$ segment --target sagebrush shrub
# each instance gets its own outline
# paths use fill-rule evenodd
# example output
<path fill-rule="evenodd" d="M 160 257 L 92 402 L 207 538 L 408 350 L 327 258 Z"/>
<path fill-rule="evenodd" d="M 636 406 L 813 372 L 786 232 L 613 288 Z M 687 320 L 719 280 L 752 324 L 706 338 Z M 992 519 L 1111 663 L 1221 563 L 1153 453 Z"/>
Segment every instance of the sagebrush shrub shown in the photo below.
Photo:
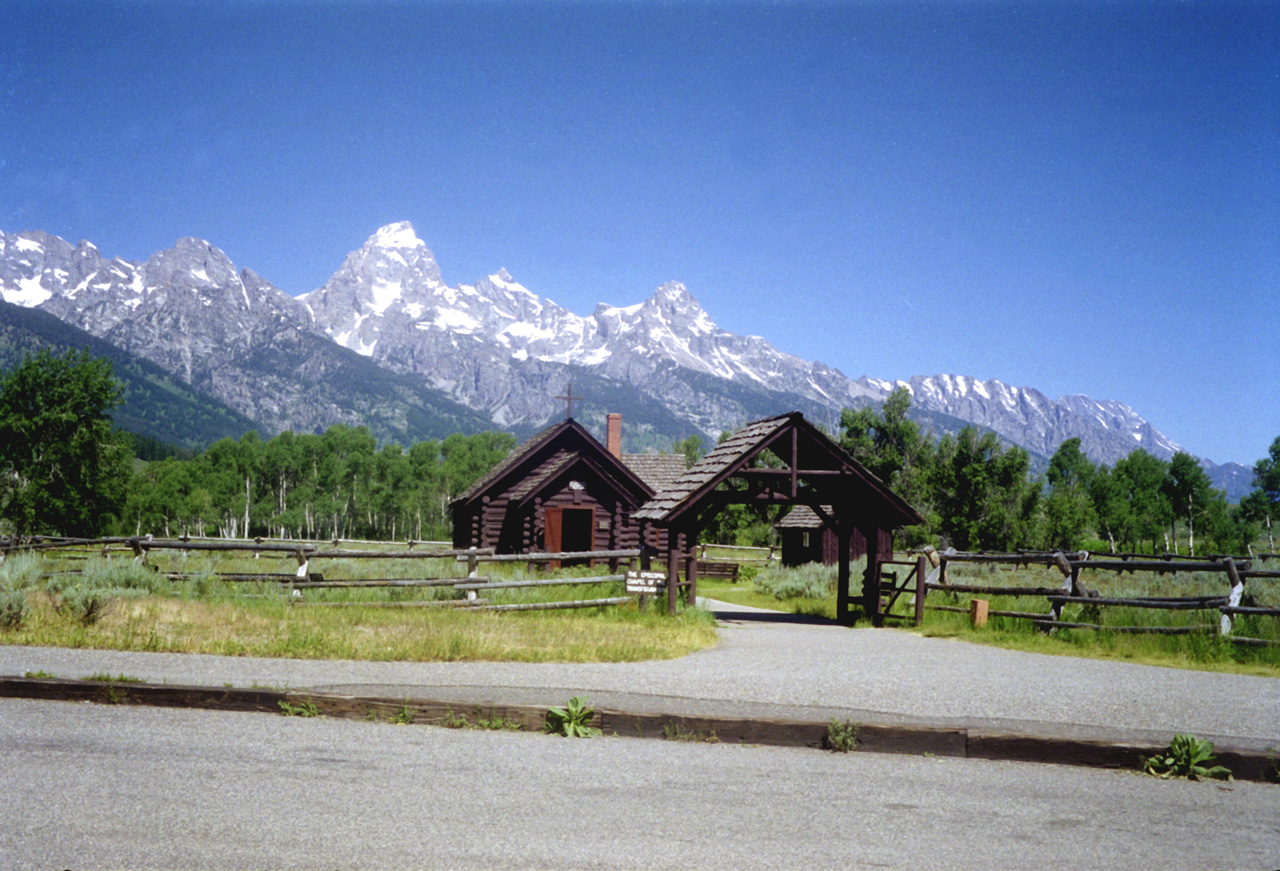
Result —
<path fill-rule="evenodd" d="M 0 628 L 8 630 L 17 629 L 25 618 L 27 610 L 27 603 L 26 592 L 21 589 L 0 591 Z"/>
<path fill-rule="evenodd" d="M 754 583 L 757 590 L 780 600 L 800 598 L 824 598 L 834 593 L 837 575 L 836 566 L 825 566 L 819 563 L 810 563 L 795 567 L 770 567 L 760 572 L 755 578 Z"/>

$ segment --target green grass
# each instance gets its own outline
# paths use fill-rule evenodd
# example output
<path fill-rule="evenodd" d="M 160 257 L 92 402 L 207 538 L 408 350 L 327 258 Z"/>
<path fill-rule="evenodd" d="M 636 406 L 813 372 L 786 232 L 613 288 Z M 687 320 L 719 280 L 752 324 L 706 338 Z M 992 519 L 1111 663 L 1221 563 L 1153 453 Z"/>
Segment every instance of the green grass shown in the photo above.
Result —
<path fill-rule="evenodd" d="M 967 614 L 926 610 L 924 626 L 916 628 L 907 621 L 886 621 L 891 625 L 932 637 L 943 637 L 1038 653 L 1106 659 L 1182 668 L 1280 677 L 1280 647 L 1253 648 L 1235 645 L 1216 634 L 1218 611 L 1161 611 L 1133 608 L 1066 605 L 1060 618 L 1065 622 L 1098 623 L 1111 626 L 1142 625 L 1164 626 L 1213 625 L 1213 631 L 1190 635 L 1141 635 L 1102 630 L 1060 629 L 1046 635 L 1027 620 L 993 616 L 984 629 L 971 628 Z M 811 566 L 798 569 L 770 568 L 771 579 L 764 572 L 736 584 L 720 580 L 699 580 L 699 595 L 739 604 L 813 616 L 835 618 L 835 568 L 826 568 L 831 585 L 821 589 L 822 569 Z M 1081 580 L 1104 597 L 1226 595 L 1227 583 L 1222 573 L 1202 572 L 1172 575 L 1086 571 Z M 1059 587 L 1063 577 L 1054 569 L 1035 568 L 1017 569 L 951 564 L 949 574 L 952 584 Z M 1272 617 L 1237 617 L 1233 631 L 1235 635 L 1280 640 L 1280 620 Z M 1034 597 L 980 596 L 988 600 L 991 609 L 1048 614 L 1048 601 Z M 1255 579 L 1247 588 L 1259 605 L 1276 606 L 1280 601 L 1280 581 Z M 971 595 L 934 592 L 926 600 L 928 604 L 967 607 Z M 909 592 L 896 603 L 895 612 L 908 617 L 913 611 Z M 855 601 L 860 597 L 862 563 L 851 567 Z M 1255 568 L 1274 569 L 1278 566 L 1257 564 Z M 796 591 L 809 594 L 782 598 Z"/>
<path fill-rule="evenodd" d="M 294 572 L 295 560 L 167 553 L 151 555 L 160 572 L 135 566 L 129 558 L 79 563 L 91 572 L 41 579 L 42 572 L 17 562 L 11 575 L 0 566 L 0 583 L 22 595 L 26 604 L 21 621 L 0 628 L 0 644 L 11 644 L 321 659 L 330 658 L 395 661 L 630 661 L 678 657 L 716 643 L 714 619 L 696 609 L 685 609 L 673 620 L 654 607 L 641 614 L 635 604 L 566 611 L 495 613 L 438 608 L 388 608 L 385 603 L 461 597 L 450 588 L 309 589 L 305 593 L 305 603 L 344 603 L 344 607 L 297 607 L 286 583 L 218 581 L 212 572 Z M 368 560 L 333 562 L 325 577 L 461 577 L 466 567 L 451 560 Z M 622 594 L 622 581 L 605 584 L 487 591 L 480 594 L 492 603 L 557 601 L 598 598 Z M 494 578 L 528 579 L 543 576 L 535 569 L 516 564 L 491 564 L 481 569 Z M 582 567 L 564 572 L 575 577 L 607 574 L 607 567 Z M 181 571 L 193 576 L 181 581 L 166 580 L 164 572 Z M 90 602 L 92 619 L 86 619 L 85 602 Z M 43 564 L 44 575 L 56 564 Z"/>
<path fill-rule="evenodd" d="M 295 572 L 294 558 L 154 552 L 149 559 L 160 571 L 132 566 L 131 558 L 13 556 L 0 565 L 0 590 L 13 601 L 14 619 L 0 623 L 0 643 L 110 649 L 397 661 L 631 661 L 676 657 L 715 644 L 714 619 L 697 609 L 683 609 L 675 619 L 665 617 L 665 608 L 628 606 L 500 614 L 439 608 L 390 608 L 386 604 L 462 598 L 452 587 L 306 589 L 302 603 L 343 603 L 345 607 L 296 607 L 286 583 L 218 581 L 214 572 Z M 1280 676 L 1280 649 L 1234 646 L 1213 633 L 1178 636 L 1130 635 L 1107 631 L 1061 629 L 1048 636 L 1025 620 L 993 616 L 985 629 L 972 629 L 966 615 L 926 610 L 925 625 L 912 631 L 1015 649 L 1197 669 Z M 835 619 L 835 568 L 811 567 L 794 570 L 747 568 L 738 584 L 716 579 L 699 579 L 699 595 L 739 604 Z M 1089 571 L 1082 580 L 1105 597 L 1226 594 L 1226 578 L 1214 572 L 1177 575 L 1129 574 Z M 310 568 L 329 579 L 461 577 L 466 566 L 451 559 L 314 560 Z M 1218 624 L 1217 611 L 1166 612 L 1106 607 L 1090 613 L 1086 606 L 1067 605 L 1063 621 L 1129 625 Z M 480 592 L 492 604 L 586 599 L 622 595 L 622 582 Z M 1056 570 L 950 566 L 952 583 L 1057 587 L 1062 581 Z M 518 563 L 481 563 L 480 572 L 497 581 L 546 578 L 540 567 Z M 1280 619 L 1258 617 L 1238 617 L 1234 634 L 1280 640 Z M 987 597 L 992 610 L 1048 612 L 1044 598 Z M 1254 580 L 1247 590 L 1261 606 L 1280 604 L 1280 580 Z M 927 603 L 966 606 L 969 596 L 934 592 Z M 558 577 L 607 575 L 607 565 L 560 570 Z M 863 569 L 860 562 L 851 568 L 856 601 Z M 904 594 L 895 610 L 909 614 L 911 597 Z M 50 575 L 70 568 L 85 569 L 82 575 Z M 166 580 L 164 572 L 184 572 L 182 581 Z"/>
<path fill-rule="evenodd" d="M 1099 658 L 1192 669 L 1280 676 L 1280 647 L 1253 648 L 1236 645 L 1216 634 L 1220 614 L 1214 609 L 1187 611 L 1161 611 L 1129 607 L 1070 604 L 1063 606 L 1061 621 L 1116 626 L 1152 626 L 1185 627 L 1208 623 L 1212 628 L 1204 633 L 1184 635 L 1129 634 L 1103 629 L 1057 629 L 1049 636 L 1024 619 L 991 616 L 987 628 L 971 628 L 967 615 L 928 610 L 921 633 L 933 637 L 954 637 L 985 644 L 1044 653 Z M 1164 596 L 1226 595 L 1229 586 L 1223 573 L 1203 572 L 1175 574 L 1136 573 L 1124 574 L 1096 570 L 1083 572 L 1081 582 L 1104 597 L 1117 598 Z M 1012 585 L 1055 587 L 1062 583 L 1062 576 L 1054 570 L 1039 568 L 1017 569 L 950 565 L 950 582 L 997 586 Z M 1280 641 L 1280 619 L 1238 616 L 1232 634 Z M 1038 597 L 980 596 L 988 600 L 990 609 L 1048 614 L 1048 601 Z M 1273 606 L 1280 600 L 1280 584 L 1258 578 L 1247 588 L 1259 604 Z M 927 599 L 929 605 L 948 604 L 965 607 L 971 595 L 932 592 Z M 905 597 L 898 609 L 905 612 L 908 606 Z"/>

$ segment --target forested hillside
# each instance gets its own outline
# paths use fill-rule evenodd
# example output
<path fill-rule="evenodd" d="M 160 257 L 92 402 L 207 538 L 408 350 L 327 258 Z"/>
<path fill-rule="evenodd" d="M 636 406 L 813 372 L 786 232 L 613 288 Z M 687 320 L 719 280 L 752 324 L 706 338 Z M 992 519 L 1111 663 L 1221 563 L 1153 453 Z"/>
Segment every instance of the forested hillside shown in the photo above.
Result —
<path fill-rule="evenodd" d="M 44 348 L 59 357 L 68 350 L 87 350 L 91 356 L 109 361 L 114 375 L 121 384 L 121 403 L 110 411 L 111 419 L 120 429 L 164 443 L 196 451 L 222 438 L 239 436 L 257 426 L 253 421 L 220 401 L 199 392 L 151 362 L 122 350 L 41 310 L 21 307 L 0 300 L 0 373 L 12 371 L 27 357 Z"/>

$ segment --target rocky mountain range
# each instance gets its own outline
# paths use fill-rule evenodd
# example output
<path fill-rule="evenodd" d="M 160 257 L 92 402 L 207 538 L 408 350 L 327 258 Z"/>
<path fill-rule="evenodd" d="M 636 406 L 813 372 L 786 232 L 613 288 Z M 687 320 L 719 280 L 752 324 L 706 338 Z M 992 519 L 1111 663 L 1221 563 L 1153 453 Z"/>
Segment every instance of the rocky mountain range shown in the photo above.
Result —
<path fill-rule="evenodd" d="M 1125 404 L 1075 395 L 1052 399 L 1033 389 L 951 375 L 913 378 L 903 383 L 847 376 L 834 368 L 780 352 L 763 338 L 723 331 L 681 283 L 663 284 L 645 301 L 621 308 L 602 303 L 584 318 L 534 293 L 502 269 L 470 285 L 447 286 L 432 253 L 407 222 L 385 226 L 349 255 L 324 286 L 295 300 L 203 240 L 184 239 L 141 264 L 105 258 L 87 241 L 76 246 L 43 232 L 0 233 L 0 296 L 14 305 L 40 309 L 163 368 L 253 420 L 265 432 L 318 429 L 339 422 L 368 424 L 379 438 L 404 441 L 496 426 L 527 433 L 563 412 L 566 386 L 586 398 L 574 415 L 597 424 L 606 412 L 620 410 L 627 416 L 628 450 L 641 450 L 698 432 L 709 439 L 750 419 L 797 408 L 823 425 L 835 426 L 841 409 L 880 402 L 899 384 L 913 394 L 913 412 L 931 429 L 950 432 L 969 422 L 987 428 L 1044 460 L 1066 439 L 1078 436 L 1091 459 L 1111 464 L 1139 446 L 1164 459 L 1181 449 Z M 1214 479 L 1247 478 L 1247 469 L 1209 465 Z"/>
<path fill-rule="evenodd" d="M 316 329 L 306 308 L 249 269 L 239 270 L 223 252 L 203 240 L 186 238 L 141 264 L 103 257 L 91 242 L 73 246 L 60 238 L 37 231 L 13 235 L 0 234 L 0 294 L 8 303 L 42 310 L 119 348 L 151 362 L 249 418 L 265 435 L 288 428 L 308 432 L 339 423 L 368 425 L 381 439 L 405 442 L 457 432 L 474 432 L 493 427 L 488 418 L 410 379 L 381 368 L 365 357 L 337 345 Z"/>

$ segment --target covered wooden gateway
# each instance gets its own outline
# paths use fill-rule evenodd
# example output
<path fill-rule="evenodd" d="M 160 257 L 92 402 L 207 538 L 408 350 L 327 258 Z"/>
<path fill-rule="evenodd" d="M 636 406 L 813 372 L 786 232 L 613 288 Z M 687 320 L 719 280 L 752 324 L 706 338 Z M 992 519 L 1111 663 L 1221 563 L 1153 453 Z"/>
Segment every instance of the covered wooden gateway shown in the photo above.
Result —
<path fill-rule="evenodd" d="M 851 605 L 850 551 L 855 536 L 863 540 L 867 561 L 862 603 L 864 614 L 879 616 L 879 562 L 892 557 L 889 544 L 893 530 L 925 521 L 908 504 L 798 412 L 748 423 L 633 514 L 634 519 L 665 529 L 670 547 L 668 554 L 668 605 L 674 610 L 677 592 L 676 583 L 682 564 L 689 597 L 696 596 L 696 563 L 697 537 L 715 515 L 730 504 L 761 504 L 807 506 L 835 536 L 838 570 L 837 619 L 847 624 L 852 622 Z M 762 462 L 770 454 L 774 462 Z"/>
<path fill-rule="evenodd" d="M 571 417 L 529 438 L 451 503 L 454 547 L 494 547 L 498 553 L 581 552 L 639 548 L 641 540 L 641 524 L 633 518 L 633 512 L 653 495 L 655 490 L 624 462 L 610 432 L 611 452 Z"/>
<path fill-rule="evenodd" d="M 780 536 L 781 563 L 785 566 L 792 567 L 814 562 L 818 562 L 828 566 L 836 564 L 838 559 L 838 542 L 834 530 L 826 526 L 818 512 L 806 505 L 799 505 L 794 507 L 774 525 Z M 849 557 L 854 560 L 866 554 L 866 543 L 861 533 L 856 530 L 849 543 Z M 878 548 L 881 553 L 892 552 L 892 534 L 887 530 L 882 529 Z M 824 516 L 831 516 L 831 506 L 820 506 Z"/>

